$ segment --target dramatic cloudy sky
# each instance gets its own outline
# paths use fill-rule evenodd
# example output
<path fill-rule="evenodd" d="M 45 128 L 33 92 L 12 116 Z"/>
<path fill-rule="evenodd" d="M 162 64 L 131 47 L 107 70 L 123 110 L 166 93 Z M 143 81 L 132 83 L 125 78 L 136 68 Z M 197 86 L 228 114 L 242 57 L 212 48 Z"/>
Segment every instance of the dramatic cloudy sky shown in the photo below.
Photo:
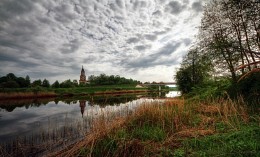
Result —
<path fill-rule="evenodd" d="M 87 75 L 98 75 L 102 73 L 109 75 L 118 75 L 143 81 L 173 81 L 172 78 L 182 59 L 191 45 L 198 30 L 202 13 L 203 5 L 202 1 L 196 0 L 72 0 L 68 1 L 64 0 L 0 0 L 0 76 L 3 76 L 10 72 L 23 77 L 29 75 L 32 80 L 46 78 L 52 82 L 56 80 L 63 81 L 67 79 L 79 79 L 80 70 L 83 64 Z"/>

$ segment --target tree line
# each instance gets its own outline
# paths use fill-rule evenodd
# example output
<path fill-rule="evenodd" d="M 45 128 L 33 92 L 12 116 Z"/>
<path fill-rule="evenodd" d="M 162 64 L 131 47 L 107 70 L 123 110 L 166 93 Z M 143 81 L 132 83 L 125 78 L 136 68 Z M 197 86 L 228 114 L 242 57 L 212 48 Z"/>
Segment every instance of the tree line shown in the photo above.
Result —
<path fill-rule="evenodd" d="M 89 84 L 78 84 L 78 80 L 72 80 L 68 79 L 60 83 L 57 79 L 52 85 L 47 79 L 40 80 L 42 79 L 38 79 L 31 82 L 30 78 L 28 75 L 25 77 L 18 77 L 13 74 L 14 73 L 10 73 L 5 76 L 1 77 L 0 78 L 0 88 L 18 88 L 37 87 L 43 87 L 50 88 L 48 87 L 55 88 L 66 88 L 81 87 L 95 85 L 111 85 L 130 84 L 137 84 L 141 82 L 136 80 L 131 79 L 127 79 L 123 77 L 117 76 L 119 75 L 114 76 L 114 75 L 109 76 L 104 74 L 100 74 L 99 76 L 90 75 L 88 79 L 89 80 Z"/>
<path fill-rule="evenodd" d="M 93 75 L 89 76 L 88 80 L 91 86 L 92 85 L 112 85 L 129 84 L 138 84 L 142 82 L 135 80 L 131 79 L 127 79 L 123 77 L 121 77 L 118 75 L 114 76 L 116 75 L 109 75 L 111 76 L 104 74 L 100 74 L 99 76 L 95 76 Z"/>
<path fill-rule="evenodd" d="M 195 89 L 211 84 L 211 87 L 217 85 L 215 89 L 224 88 L 244 94 L 250 93 L 259 96 L 260 90 L 260 73 L 260 56 L 260 3 L 256 0 L 212 0 L 205 5 L 199 33 L 197 36 L 197 41 L 194 46 L 190 48 L 188 54 L 184 57 L 180 68 L 177 72 L 175 77 L 180 89 L 184 94 L 192 92 Z M 224 83 L 226 87 L 222 87 Z"/>

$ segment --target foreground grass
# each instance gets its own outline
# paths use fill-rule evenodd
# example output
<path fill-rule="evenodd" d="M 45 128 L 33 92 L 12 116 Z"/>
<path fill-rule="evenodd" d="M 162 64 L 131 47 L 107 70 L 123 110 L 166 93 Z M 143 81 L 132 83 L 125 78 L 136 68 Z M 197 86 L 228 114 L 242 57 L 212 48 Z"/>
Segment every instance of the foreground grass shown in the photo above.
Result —
<path fill-rule="evenodd" d="M 186 102 L 182 99 L 170 99 L 163 102 L 149 103 L 145 103 L 131 115 L 125 118 L 119 118 L 112 122 L 107 122 L 102 118 L 96 122 L 91 133 L 87 135 L 85 139 L 72 146 L 60 152 L 48 155 L 52 156 L 134 156 L 195 156 L 260 156 L 260 140 L 259 113 L 249 115 L 245 107 L 243 101 L 235 102 L 228 100 L 220 100 L 212 102 Z"/>

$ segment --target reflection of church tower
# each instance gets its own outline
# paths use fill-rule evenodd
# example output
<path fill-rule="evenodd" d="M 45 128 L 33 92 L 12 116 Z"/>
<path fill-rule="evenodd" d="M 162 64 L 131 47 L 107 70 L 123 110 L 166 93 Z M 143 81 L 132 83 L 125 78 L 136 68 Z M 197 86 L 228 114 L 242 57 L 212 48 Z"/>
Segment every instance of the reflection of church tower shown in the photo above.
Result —
<path fill-rule="evenodd" d="M 86 77 L 85 72 L 83 66 L 82 67 L 79 83 L 81 84 L 81 83 L 85 84 L 87 81 L 86 82 Z"/>
<path fill-rule="evenodd" d="M 86 101 L 82 100 L 79 101 L 81 110 L 82 118 L 85 110 L 86 105 Z"/>

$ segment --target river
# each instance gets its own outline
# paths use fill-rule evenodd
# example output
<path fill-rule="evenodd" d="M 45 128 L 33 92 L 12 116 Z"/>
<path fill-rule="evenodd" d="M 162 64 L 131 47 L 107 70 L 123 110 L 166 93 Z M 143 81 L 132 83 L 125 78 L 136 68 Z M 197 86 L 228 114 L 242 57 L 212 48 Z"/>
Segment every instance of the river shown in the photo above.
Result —
<path fill-rule="evenodd" d="M 108 120 L 127 115 L 134 111 L 135 108 L 144 102 L 161 101 L 164 99 L 157 99 L 154 97 L 139 95 L 103 95 L 105 96 L 94 97 L 96 96 L 89 97 L 58 99 L 34 99 L 0 101 L 0 148 L 1 156 L 9 155 L 14 156 L 19 156 L 25 153 L 28 156 L 36 156 L 47 151 L 51 151 L 58 148 L 62 145 L 65 146 L 82 138 L 91 128 L 93 121 L 101 115 L 106 117 Z M 166 94 L 159 94 L 162 98 L 169 97 L 174 97 L 179 95 L 181 93 L 174 91 L 172 91 Z"/>

